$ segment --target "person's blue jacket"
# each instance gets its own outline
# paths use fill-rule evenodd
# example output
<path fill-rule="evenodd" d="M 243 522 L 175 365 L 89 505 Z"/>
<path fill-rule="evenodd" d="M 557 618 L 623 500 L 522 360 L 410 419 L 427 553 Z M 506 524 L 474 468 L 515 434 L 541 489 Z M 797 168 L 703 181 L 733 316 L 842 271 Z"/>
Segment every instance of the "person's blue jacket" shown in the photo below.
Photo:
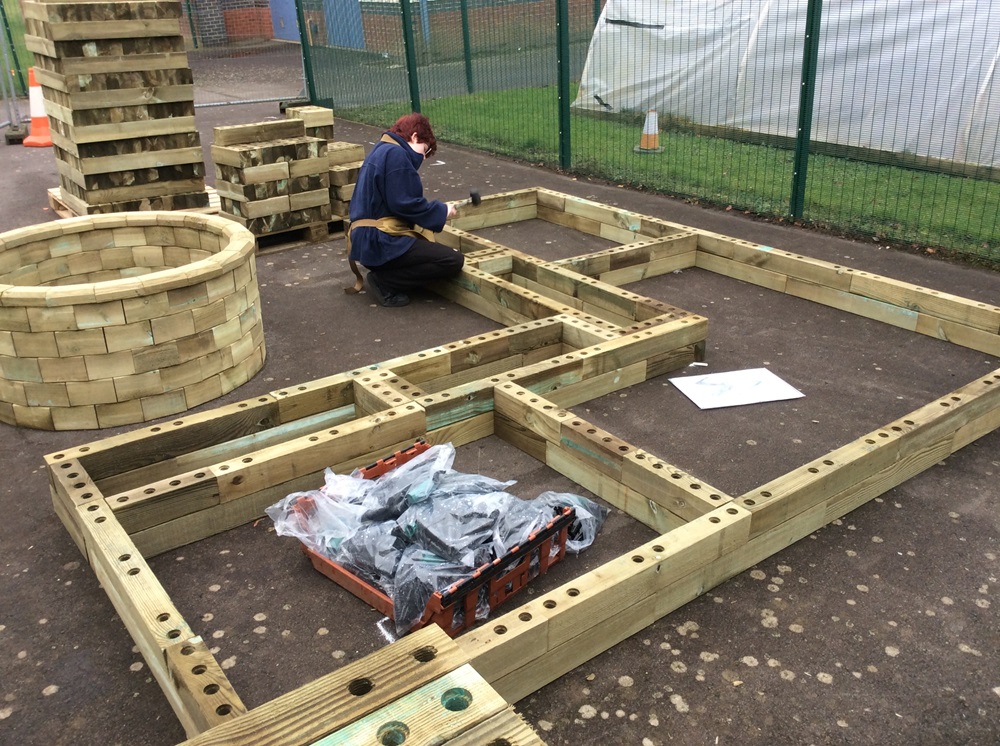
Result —
<path fill-rule="evenodd" d="M 441 201 L 425 199 L 418 169 L 425 157 L 412 149 L 404 139 L 394 133 L 387 132 L 398 145 L 379 141 L 363 162 L 350 203 L 350 221 L 395 217 L 438 233 L 446 226 L 448 206 Z M 351 245 L 350 258 L 366 267 L 378 267 L 406 253 L 416 240 L 411 235 L 392 236 L 373 227 L 357 227 L 351 233 Z"/>

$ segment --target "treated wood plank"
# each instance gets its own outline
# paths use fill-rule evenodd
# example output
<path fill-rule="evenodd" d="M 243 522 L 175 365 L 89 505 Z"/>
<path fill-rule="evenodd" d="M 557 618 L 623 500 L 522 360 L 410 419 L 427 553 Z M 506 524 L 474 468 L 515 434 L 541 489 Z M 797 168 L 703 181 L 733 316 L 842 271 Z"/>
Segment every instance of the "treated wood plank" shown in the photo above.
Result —
<path fill-rule="evenodd" d="M 436 393 L 423 396 L 416 401 L 426 413 L 426 421 L 427 429 L 434 430 L 493 410 L 493 391 L 494 385 L 491 380 L 476 380 Z"/>
<path fill-rule="evenodd" d="M 447 741 L 447 746 L 481 746 L 485 744 L 494 744 L 498 746 L 505 744 L 520 746 L 545 746 L 544 742 L 527 722 L 510 707 L 482 723 Z"/>
<path fill-rule="evenodd" d="M 503 694 L 518 698 L 553 679 L 605 649 L 636 631 L 654 621 L 655 604 L 665 596 L 674 596 L 676 585 L 693 581 L 698 588 L 703 567 L 748 542 L 750 515 L 746 510 L 729 505 L 653 539 L 513 611 L 496 618 L 489 629 L 457 640 L 474 667 Z M 522 627 L 527 631 L 526 656 L 520 646 Z M 540 627 L 544 627 L 544 653 L 540 649 Z M 522 679 L 522 684 L 511 686 L 512 675 Z M 624 631 L 620 622 L 623 615 L 630 619 Z M 690 600 L 690 590 L 682 594 L 684 601 Z M 555 671 L 547 669 L 560 659 Z M 527 612 L 528 622 L 518 619 Z"/>
<path fill-rule="evenodd" d="M 252 455 L 212 465 L 209 469 L 218 482 L 221 502 L 239 499 L 266 487 L 283 483 L 302 475 L 316 472 L 332 464 L 338 464 L 374 452 L 386 451 L 389 447 L 403 440 L 413 440 L 427 432 L 427 416 L 420 406 L 410 403 L 397 408 L 360 418 L 331 430 L 302 437 L 258 450 Z"/>
<path fill-rule="evenodd" d="M 185 742 L 185 746 L 260 746 L 279 743 L 311 743 L 389 705 L 401 697 L 458 668 L 466 662 L 463 652 L 437 625 L 429 625 L 359 660 L 352 662 L 305 685 L 265 703 L 239 718 Z"/>
<path fill-rule="evenodd" d="M 915 458 L 923 467 L 911 473 L 918 473 L 952 452 L 956 433 L 967 424 L 1000 408 L 1000 379 L 994 374 L 971 383 L 827 454 L 741 496 L 737 502 L 753 513 L 753 535 L 762 534 L 784 521 L 819 504 L 825 504 L 836 495 L 868 480 L 894 485 L 894 476 L 900 469 L 911 474 L 902 464 Z"/>
<path fill-rule="evenodd" d="M 136 497 L 143 493 L 148 485 L 161 481 L 166 483 L 188 472 L 194 473 L 211 465 L 279 443 L 283 443 L 306 434 L 336 426 L 354 419 L 354 407 L 350 405 L 244 435 L 235 435 L 230 439 L 223 438 L 221 441 L 143 466 L 106 477 L 100 481 L 99 488 L 106 494 L 132 493 Z"/>
<path fill-rule="evenodd" d="M 437 293 L 493 320 L 506 325 L 521 324 L 531 320 L 574 311 L 572 308 L 473 268 L 464 268 L 459 276 L 446 282 L 436 283 L 432 286 Z"/>
<path fill-rule="evenodd" d="M 549 467 L 598 496 L 606 502 L 657 532 L 664 533 L 684 525 L 685 520 L 623 484 L 604 470 L 597 468 L 590 462 L 572 450 L 546 441 L 543 460 Z"/>
<path fill-rule="evenodd" d="M 175 688 L 177 697 L 184 705 L 192 720 L 195 733 L 201 733 L 245 715 L 247 709 L 201 636 L 195 636 L 169 646 L 165 651 L 166 667 Z"/>
<path fill-rule="evenodd" d="M 956 322 L 945 320 L 935 316 L 919 313 L 917 318 L 916 331 L 931 337 L 964 347 L 1000 357 L 1000 335 Z"/>
<path fill-rule="evenodd" d="M 494 434 L 495 424 L 494 412 L 490 411 L 449 424 L 433 430 L 429 430 L 425 439 L 432 444 L 442 444 L 451 443 L 456 447 L 467 444 Z"/>
<path fill-rule="evenodd" d="M 291 493 L 315 489 L 322 485 L 324 469 L 318 469 L 313 472 L 302 474 L 286 482 L 271 484 L 245 496 L 223 502 L 209 508 L 182 516 L 132 534 L 135 545 L 144 557 L 150 557 L 192 543 L 221 532 L 244 524 L 263 516 L 266 508 Z M 336 473 L 349 473 L 355 468 L 369 464 L 389 453 L 412 446 L 415 438 L 408 438 L 338 464 L 328 464 Z"/>
<path fill-rule="evenodd" d="M 72 138 L 78 145 L 83 144 L 96 143 L 140 137 L 149 137 L 191 132 L 196 131 L 194 117 L 189 115 L 169 118 L 84 126 L 72 126 Z M 51 116 L 58 117 L 59 111 L 53 112 L 50 104 L 46 101 L 46 112 Z"/>
<path fill-rule="evenodd" d="M 270 396 L 278 403 L 277 420 L 282 424 L 353 404 L 353 380 L 383 366 L 372 366 L 369 368 L 339 373 L 271 392 Z"/>
<path fill-rule="evenodd" d="M 305 123 L 300 119 L 279 119 L 271 121 L 214 127 L 213 132 L 213 143 L 217 146 L 228 146 L 263 142 L 288 138 L 305 137 Z"/>
<path fill-rule="evenodd" d="M 186 414 L 170 423 L 158 424 L 56 452 L 46 457 L 54 462 L 70 459 L 78 459 L 88 475 L 98 483 L 111 476 L 121 474 L 250 433 L 258 432 L 277 424 L 278 404 L 271 396 L 262 396 L 227 405 L 210 412 Z M 130 489 L 124 480 L 116 485 L 123 489 Z"/>
<path fill-rule="evenodd" d="M 448 228 L 461 231 L 470 231 L 502 224 L 532 219 L 536 217 L 536 189 L 524 189 L 483 196 L 480 205 L 476 206 L 466 203 L 462 204 L 458 215 L 449 222 Z"/>
<path fill-rule="evenodd" d="M 691 520 L 733 500 L 732 496 L 720 490 L 643 450 L 638 449 L 626 455 L 623 463 L 621 480 L 624 485 L 635 490 L 641 495 L 686 520 Z"/>
<path fill-rule="evenodd" d="M 189 705 L 179 693 L 165 663 L 165 651 L 177 642 L 187 641 L 195 636 L 186 622 L 129 538 L 113 518 L 111 511 L 101 504 L 86 506 L 80 525 L 84 531 L 88 561 L 136 643 L 146 662 L 188 734 L 198 733 L 198 723 L 205 719 L 204 713 L 189 711 Z M 242 706 L 237 700 L 232 705 L 234 709 Z"/>
<path fill-rule="evenodd" d="M 505 710 L 508 705 L 471 666 L 465 665 L 392 702 L 380 711 L 372 713 L 315 742 L 315 746 L 368 746 L 375 743 L 384 743 L 396 733 L 400 739 L 417 744 L 445 744 L 455 737 Z M 403 740 L 392 740 L 393 744 Z"/>
<path fill-rule="evenodd" d="M 412 388 L 405 390 L 400 387 L 399 379 L 390 370 L 380 370 L 354 380 L 354 386 L 355 416 L 372 415 L 378 412 L 396 408 L 413 400 L 412 394 L 408 393 Z M 404 387 L 406 382 L 401 382 Z"/>
<path fill-rule="evenodd" d="M 685 258 L 697 249 L 697 233 L 688 231 L 660 238 L 648 238 L 613 248 L 580 256 L 555 261 L 553 264 L 567 268 L 584 275 L 598 278 L 602 275 L 617 270 L 623 270 L 640 267 L 663 260 Z"/>
<path fill-rule="evenodd" d="M 654 260 L 646 264 L 632 267 L 626 267 L 602 273 L 597 278 L 602 282 L 617 286 L 622 286 L 646 279 L 676 272 L 696 266 L 697 252 L 693 251 L 686 253 Z"/>
<path fill-rule="evenodd" d="M 847 266 L 807 257 L 795 253 L 715 234 L 706 231 L 699 233 L 698 250 L 707 254 L 712 254 L 751 266 L 763 268 L 805 282 L 844 292 L 850 292 L 853 274 Z"/>
<path fill-rule="evenodd" d="M 137 490 L 109 494 L 105 499 L 106 504 L 115 514 L 115 518 L 126 532 L 130 534 L 217 505 L 220 501 L 219 488 L 209 469 L 205 468 L 174 474 L 162 480 L 149 482 Z"/>
<path fill-rule="evenodd" d="M 856 295 L 845 291 L 803 281 L 789 277 L 785 285 L 786 294 L 812 301 L 907 330 L 916 332 L 918 321 L 918 312 L 881 301 Z"/>
<path fill-rule="evenodd" d="M 728 258 L 701 251 L 696 253 L 696 267 L 734 279 L 750 283 L 783 293 L 788 279 L 787 275 L 738 262 Z"/>
<path fill-rule="evenodd" d="M 912 310 L 921 314 L 993 334 L 1000 333 L 1000 308 L 994 305 L 968 299 L 949 293 L 917 286 L 913 284 L 853 270 L 850 288 L 852 293 Z"/>

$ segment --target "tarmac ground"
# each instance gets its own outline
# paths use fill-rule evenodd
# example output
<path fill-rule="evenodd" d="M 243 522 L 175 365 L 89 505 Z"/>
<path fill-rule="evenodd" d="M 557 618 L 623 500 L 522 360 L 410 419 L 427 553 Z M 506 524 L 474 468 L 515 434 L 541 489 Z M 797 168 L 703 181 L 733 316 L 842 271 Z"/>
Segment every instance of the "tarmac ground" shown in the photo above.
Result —
<path fill-rule="evenodd" d="M 715 588 L 515 704 L 548 744 L 895 744 L 992 746 L 1000 741 L 1000 626 L 994 600 L 1000 574 L 1000 434 L 993 432 L 889 492 Z M 999 359 L 695 268 L 632 284 L 629 289 L 709 317 L 706 366 L 658 378 L 573 408 L 579 415 L 734 495 L 751 489 L 1000 367 Z M 52 510 L 43 455 L 129 429 L 52 433 L 0 425 L 0 455 L 5 473 L 0 504 L 0 742 L 12 744 L 174 744 L 185 739 L 182 729 L 96 578 Z M 278 537 L 267 518 L 152 558 L 151 566 L 191 626 L 208 642 L 246 706 L 255 707 L 385 645 L 379 614 L 313 570 L 293 539 Z M 496 329 L 494 322 L 428 293 L 401 310 L 376 307 L 366 294 L 347 296 L 341 290 L 352 282 L 340 237 L 257 257 L 268 359 L 256 378 L 204 409 Z M 882 247 L 871 241 L 850 241 L 514 163 L 445 144 L 422 170 L 427 196 L 447 200 L 530 187 L 542 187 L 995 304 L 1000 296 L 997 273 Z M 766 367 L 804 393 L 801 399 L 716 410 L 699 410 L 666 380 L 669 376 Z M 45 190 L 58 184 L 55 160 L 50 150 L 0 145 L 5 192 L 0 203 L 0 231 L 52 220 Z M 518 481 L 514 492 L 528 498 L 546 489 L 590 493 L 494 436 L 460 447 L 455 468 Z M 524 593 L 544 592 L 654 537 L 650 530 L 613 511 L 591 550 L 563 561 Z M 496 240 L 547 259 L 606 248 L 606 242 L 535 220 L 484 231 Z M 278 117 L 276 103 L 198 109 L 197 118 L 207 159 L 212 127 Z M 336 138 L 371 146 L 379 130 L 337 120 Z"/>

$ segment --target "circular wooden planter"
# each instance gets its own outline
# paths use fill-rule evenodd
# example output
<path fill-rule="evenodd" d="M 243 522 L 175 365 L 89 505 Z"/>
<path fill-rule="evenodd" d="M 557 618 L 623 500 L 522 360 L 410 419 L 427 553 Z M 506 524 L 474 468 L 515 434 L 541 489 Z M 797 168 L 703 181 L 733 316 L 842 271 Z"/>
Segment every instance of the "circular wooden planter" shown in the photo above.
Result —
<path fill-rule="evenodd" d="M 174 212 L 134 212 L 71 218 L 0 234 L 0 422 L 50 430 L 91 429 L 135 423 L 175 414 L 225 394 L 250 379 L 264 364 L 265 350 L 256 273 L 254 236 L 243 227 L 219 216 Z"/>

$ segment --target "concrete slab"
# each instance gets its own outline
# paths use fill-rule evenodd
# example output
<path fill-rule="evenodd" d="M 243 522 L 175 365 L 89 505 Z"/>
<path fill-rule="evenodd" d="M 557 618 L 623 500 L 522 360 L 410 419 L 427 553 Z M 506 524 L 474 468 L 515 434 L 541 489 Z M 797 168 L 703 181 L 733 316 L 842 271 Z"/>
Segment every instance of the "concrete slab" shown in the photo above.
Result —
<path fill-rule="evenodd" d="M 937 466 L 715 589 L 517 704 L 549 744 L 778 744 L 785 743 L 992 744 L 1000 741 L 1000 637 L 995 596 L 1000 569 L 999 434 L 992 433 Z M 580 415 L 732 493 L 749 489 L 1000 366 L 999 360 L 698 270 L 687 270 L 630 286 L 636 291 L 709 317 L 708 365 L 697 373 L 767 366 L 806 394 L 804 399 L 726 410 L 700 411 L 662 378 L 579 406 Z M 6 474 L 0 493 L 0 741 L 7 743 L 172 744 L 185 736 L 102 589 L 52 511 L 41 456 L 115 431 L 48 433 L 0 426 L 0 453 Z M 209 643 L 246 705 L 252 708 L 384 645 L 378 614 L 316 573 L 291 539 L 276 537 L 266 519 L 155 558 L 151 565 L 185 617 Z M 352 282 L 340 239 L 262 256 L 258 265 L 269 359 L 253 381 L 205 408 L 497 328 L 475 314 L 427 294 L 405 309 L 383 309 L 340 290 Z M 828 236 L 521 165 L 444 144 L 422 174 L 428 194 L 444 199 L 540 186 L 990 302 L 1000 297 L 997 274 Z M 45 191 L 57 183 L 54 156 L 47 150 L 0 146 L 8 186 L 0 207 L 0 231 L 49 220 Z M 528 497 L 546 489 L 576 489 L 564 478 L 492 436 L 460 449 L 456 468 L 520 480 L 515 490 Z M 553 587 L 653 536 L 629 518 L 613 513 L 593 549 L 558 565 L 527 594 Z M 489 230 L 499 240 L 550 258 L 602 247 L 600 242 L 535 222 Z M 276 104 L 198 109 L 206 153 L 213 126 L 279 117 Z M 378 130 L 337 121 L 337 138 L 367 144 L 378 138 Z"/>

